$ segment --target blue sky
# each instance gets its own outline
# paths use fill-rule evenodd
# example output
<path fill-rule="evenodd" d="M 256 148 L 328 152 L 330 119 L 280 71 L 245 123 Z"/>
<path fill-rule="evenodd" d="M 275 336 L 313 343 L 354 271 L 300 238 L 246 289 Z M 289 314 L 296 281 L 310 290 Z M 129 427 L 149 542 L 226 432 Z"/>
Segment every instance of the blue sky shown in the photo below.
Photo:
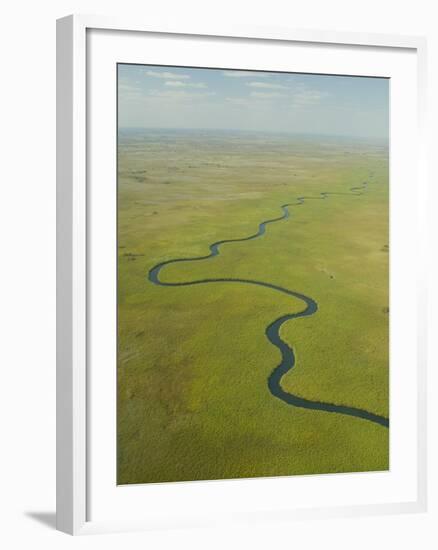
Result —
<path fill-rule="evenodd" d="M 239 71 L 120 64 L 118 68 L 119 102 L 119 126 L 142 128 L 183 128 L 228 129 L 333 135 L 387 139 L 389 130 L 389 80 L 375 78 Z"/>

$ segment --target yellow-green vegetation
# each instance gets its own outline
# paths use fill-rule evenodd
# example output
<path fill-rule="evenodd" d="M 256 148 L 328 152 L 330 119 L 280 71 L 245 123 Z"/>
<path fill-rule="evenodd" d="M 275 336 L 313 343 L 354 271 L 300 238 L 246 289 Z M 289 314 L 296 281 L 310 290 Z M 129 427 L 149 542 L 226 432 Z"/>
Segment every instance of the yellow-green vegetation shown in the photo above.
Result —
<path fill-rule="evenodd" d="M 290 218 L 267 226 L 266 234 L 254 240 L 222 245 L 219 256 L 204 261 L 169 264 L 160 273 L 161 281 L 176 282 L 216 278 L 236 278 L 263 281 L 305 294 L 319 304 L 315 315 L 290 321 L 281 327 L 281 337 L 295 351 L 296 365 L 281 380 L 283 390 L 308 399 L 356 407 L 388 418 L 388 368 L 388 168 L 387 147 L 375 143 L 265 135 L 162 131 L 119 133 L 118 240 L 118 480 L 120 484 L 262 476 L 385 470 L 389 464 L 389 429 L 352 416 L 296 408 L 271 395 L 266 381 L 281 359 L 279 350 L 266 339 L 265 328 L 280 316 L 303 310 L 304 302 L 267 288 L 237 283 L 212 283 L 181 287 L 159 287 L 148 280 L 149 269 L 168 259 L 208 255 L 211 242 L 248 236 L 256 232 L 261 221 L 282 215 L 280 206 L 302 196 L 318 196 L 321 192 L 348 193 L 351 187 L 369 182 L 363 195 L 340 194 L 290 207 Z"/>

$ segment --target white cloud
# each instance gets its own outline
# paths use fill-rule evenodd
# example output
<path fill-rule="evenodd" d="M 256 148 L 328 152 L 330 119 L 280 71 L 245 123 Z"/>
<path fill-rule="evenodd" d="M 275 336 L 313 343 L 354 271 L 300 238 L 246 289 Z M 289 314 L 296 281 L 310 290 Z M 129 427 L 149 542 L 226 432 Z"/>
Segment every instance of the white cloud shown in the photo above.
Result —
<path fill-rule="evenodd" d="M 224 71 L 222 72 L 223 76 L 233 78 L 246 78 L 251 77 L 264 78 L 269 76 L 269 73 L 266 73 L 254 71 L 229 70 L 231 71 Z"/>
<path fill-rule="evenodd" d="M 252 91 L 250 94 L 251 97 L 261 99 L 269 99 L 287 97 L 287 95 L 283 93 L 275 92 L 262 92 Z"/>
<path fill-rule="evenodd" d="M 190 83 L 182 82 L 178 80 L 171 80 L 165 82 L 165 86 L 167 86 L 177 88 L 191 88 L 204 89 L 208 86 L 204 83 Z"/>
<path fill-rule="evenodd" d="M 275 89 L 287 89 L 287 87 L 283 85 L 273 83 L 252 81 L 254 82 L 251 82 L 245 84 L 248 86 L 254 88 Z"/>
<path fill-rule="evenodd" d="M 125 82 L 119 81 L 118 89 L 119 91 L 120 97 L 126 100 L 135 100 L 141 97 L 142 93 L 140 89 L 135 85 Z"/>
<path fill-rule="evenodd" d="M 185 80 L 190 78 L 190 76 L 185 74 L 166 72 L 147 70 L 146 75 L 151 77 L 169 80 Z"/>
<path fill-rule="evenodd" d="M 302 89 L 292 95 L 292 101 L 295 106 L 300 107 L 308 105 L 315 105 L 320 103 L 323 98 L 327 97 L 328 93 L 317 90 L 309 89 Z"/>
<path fill-rule="evenodd" d="M 181 100 L 184 101 L 199 100 L 216 94 L 213 92 L 190 92 L 183 90 L 179 89 L 171 90 L 154 90 L 150 91 L 148 95 L 149 99 L 155 99 L 177 101 Z"/>
<path fill-rule="evenodd" d="M 226 97 L 225 99 L 227 102 L 233 104 L 231 105 L 245 106 L 249 105 L 250 101 L 248 98 L 234 97 Z"/>

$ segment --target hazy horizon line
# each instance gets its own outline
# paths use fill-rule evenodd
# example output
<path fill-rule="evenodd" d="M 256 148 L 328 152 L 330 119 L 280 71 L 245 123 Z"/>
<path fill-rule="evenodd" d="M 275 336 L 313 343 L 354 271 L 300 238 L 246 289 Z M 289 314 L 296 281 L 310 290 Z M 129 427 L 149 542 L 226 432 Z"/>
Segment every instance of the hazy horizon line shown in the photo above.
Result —
<path fill-rule="evenodd" d="M 214 132 L 246 133 L 278 135 L 300 136 L 317 137 L 327 137 L 349 139 L 369 141 L 377 141 L 389 143 L 389 136 L 364 136 L 348 134 L 319 133 L 311 132 L 297 132 L 282 130 L 268 130 L 233 128 L 189 127 L 179 127 L 137 126 L 118 126 L 118 131 L 128 130 L 129 131 L 137 130 L 148 131 L 154 130 L 167 131 L 186 131 L 191 132 L 195 131 Z"/>

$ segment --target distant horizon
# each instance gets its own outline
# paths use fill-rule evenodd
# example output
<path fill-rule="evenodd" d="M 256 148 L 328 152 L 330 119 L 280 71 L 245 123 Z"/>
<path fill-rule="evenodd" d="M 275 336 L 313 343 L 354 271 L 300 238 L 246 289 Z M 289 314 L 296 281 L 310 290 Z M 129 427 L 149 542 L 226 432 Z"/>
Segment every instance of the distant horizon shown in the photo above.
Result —
<path fill-rule="evenodd" d="M 304 132 L 296 132 L 285 130 L 273 130 L 269 129 L 265 130 L 250 129 L 228 128 L 194 127 L 172 127 L 122 126 L 119 125 L 118 131 L 148 131 L 203 132 L 208 132 L 212 133 L 216 132 L 225 133 L 237 133 L 278 135 L 294 137 L 335 138 L 343 140 L 353 139 L 359 141 L 375 141 L 389 143 L 389 136 L 363 136 L 343 134 L 316 133 Z"/>
<path fill-rule="evenodd" d="M 376 77 L 294 73 L 144 65 L 118 64 L 118 117 L 121 128 L 230 131 L 342 137 L 379 140 L 389 140 L 389 80 Z"/>

